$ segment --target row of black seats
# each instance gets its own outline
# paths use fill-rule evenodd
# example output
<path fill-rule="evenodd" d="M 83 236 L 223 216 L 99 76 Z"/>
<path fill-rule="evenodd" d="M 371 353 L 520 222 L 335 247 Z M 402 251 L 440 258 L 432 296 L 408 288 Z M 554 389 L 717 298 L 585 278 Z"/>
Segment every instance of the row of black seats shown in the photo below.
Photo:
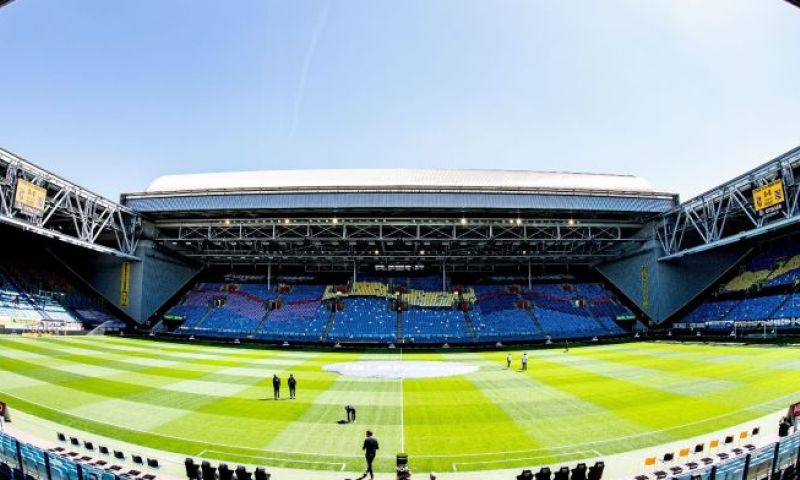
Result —
<path fill-rule="evenodd" d="M 185 463 L 185 467 L 186 475 L 189 480 L 233 480 L 235 475 L 235 480 L 253 480 L 253 472 L 248 472 L 244 466 L 240 465 L 234 470 L 230 469 L 227 464 L 222 463 L 217 467 L 212 466 L 208 461 L 204 461 L 198 466 L 192 458 L 186 458 Z M 264 468 L 259 467 L 255 469 L 255 480 L 269 480 L 271 476 Z"/>
<path fill-rule="evenodd" d="M 78 438 L 70 436 L 68 440 L 66 435 L 60 432 L 57 432 L 57 439 L 62 442 L 67 442 L 73 446 L 79 447 L 83 446 L 83 448 L 89 451 L 95 451 L 95 446 L 93 442 L 89 441 L 85 441 L 81 442 Z M 144 465 L 145 461 L 141 455 L 131 454 L 131 459 L 134 464 L 140 465 Z M 156 469 L 160 467 L 160 465 L 157 459 L 146 458 L 146 462 L 148 467 Z M 124 452 L 115 449 L 113 452 L 113 458 L 124 461 L 126 460 L 126 456 Z M 112 455 L 112 450 L 105 446 L 98 445 L 97 450 L 100 454 L 107 455 Z"/>
<path fill-rule="evenodd" d="M 597 480 L 601 480 L 603 475 L 604 467 L 604 462 L 598 461 L 592 466 L 587 468 L 585 463 L 578 463 L 575 468 L 571 469 L 566 466 L 562 466 L 557 472 L 551 472 L 550 467 L 543 467 L 535 474 L 530 470 L 523 470 L 521 474 L 517 476 L 517 480 Z"/>

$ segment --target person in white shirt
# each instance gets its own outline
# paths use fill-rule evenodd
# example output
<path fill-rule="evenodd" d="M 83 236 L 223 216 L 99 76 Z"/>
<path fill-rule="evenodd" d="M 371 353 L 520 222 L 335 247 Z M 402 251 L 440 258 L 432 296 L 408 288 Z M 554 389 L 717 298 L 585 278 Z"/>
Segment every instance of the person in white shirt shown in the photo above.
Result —
<path fill-rule="evenodd" d="M 522 371 L 527 371 L 528 362 L 528 358 L 527 353 L 523 353 L 522 358 Z"/>

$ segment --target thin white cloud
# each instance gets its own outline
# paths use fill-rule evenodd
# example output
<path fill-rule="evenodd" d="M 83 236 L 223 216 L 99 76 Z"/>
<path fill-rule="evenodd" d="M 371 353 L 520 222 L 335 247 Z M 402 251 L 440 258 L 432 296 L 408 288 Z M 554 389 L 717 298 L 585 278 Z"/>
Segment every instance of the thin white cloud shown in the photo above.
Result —
<path fill-rule="evenodd" d="M 317 17 L 309 45 L 306 51 L 296 92 L 292 115 L 292 119 L 288 137 L 290 140 L 293 136 L 299 121 L 300 112 L 305 94 L 305 88 L 310 68 L 320 36 L 326 25 L 329 9 L 331 4 L 331 0 L 326 0 L 320 13 Z"/>

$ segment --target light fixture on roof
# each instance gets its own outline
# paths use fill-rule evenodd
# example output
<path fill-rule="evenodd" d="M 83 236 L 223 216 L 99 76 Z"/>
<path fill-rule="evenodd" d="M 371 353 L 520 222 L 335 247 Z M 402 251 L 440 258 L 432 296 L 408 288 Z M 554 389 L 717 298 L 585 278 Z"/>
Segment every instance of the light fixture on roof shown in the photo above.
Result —
<path fill-rule="evenodd" d="M 224 223 L 226 224 L 224 225 L 229 225 L 231 224 L 231 220 L 229 219 L 225 219 Z"/>
<path fill-rule="evenodd" d="M 426 253 L 427 252 L 423 249 L 422 248 L 419 252 L 420 255 L 424 256 Z"/>
<path fill-rule="evenodd" d="M 519 225 L 523 224 L 522 223 L 522 219 L 521 218 L 517 218 L 516 220 L 516 224 Z"/>
<path fill-rule="evenodd" d="M 289 218 L 285 218 L 287 219 L 284 219 L 284 223 L 288 224 L 292 222 L 291 221 Z"/>
<path fill-rule="evenodd" d="M 377 250 L 374 250 L 374 254 L 377 255 L 379 254 L 379 250 L 375 249 Z"/>
<path fill-rule="evenodd" d="M 571 219 L 568 219 L 567 223 L 569 226 L 573 226 L 577 223 L 576 222 L 574 219 L 570 218 Z"/>
<path fill-rule="evenodd" d="M 460 222 L 462 225 L 467 224 L 467 219 L 463 217 L 462 217 Z"/>
<path fill-rule="evenodd" d="M 339 223 L 338 222 L 338 219 L 335 217 L 332 218 L 332 223 L 335 224 Z"/>

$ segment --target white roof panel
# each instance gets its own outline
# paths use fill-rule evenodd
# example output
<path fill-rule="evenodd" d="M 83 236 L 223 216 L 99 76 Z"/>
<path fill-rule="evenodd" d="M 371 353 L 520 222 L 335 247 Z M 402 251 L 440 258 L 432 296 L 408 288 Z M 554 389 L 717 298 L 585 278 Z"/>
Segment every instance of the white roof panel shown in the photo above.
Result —
<path fill-rule="evenodd" d="M 209 173 L 161 176 L 147 187 L 146 193 L 181 193 L 219 191 L 357 190 L 493 190 L 564 191 L 654 193 L 653 187 L 644 179 L 629 175 L 620 175 L 512 170 L 440 170 L 408 169 L 326 169 L 322 170 L 280 170 Z"/>

